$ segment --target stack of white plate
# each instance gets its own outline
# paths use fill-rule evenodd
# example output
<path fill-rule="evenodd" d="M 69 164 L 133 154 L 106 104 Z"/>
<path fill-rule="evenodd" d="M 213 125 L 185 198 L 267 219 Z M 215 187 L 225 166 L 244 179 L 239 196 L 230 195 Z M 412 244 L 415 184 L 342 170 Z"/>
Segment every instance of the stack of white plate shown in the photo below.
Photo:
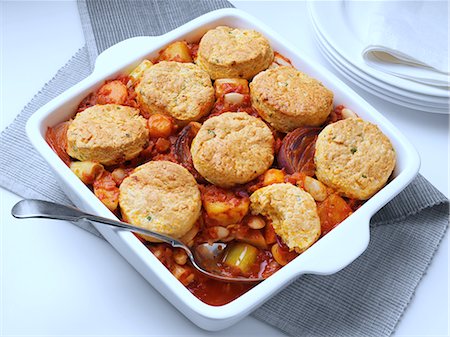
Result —
<path fill-rule="evenodd" d="M 309 1 L 308 7 L 312 23 L 316 34 L 316 38 L 321 51 L 325 57 L 339 73 L 352 83 L 372 94 L 392 103 L 412 109 L 434 113 L 449 113 L 449 97 L 450 92 L 448 87 L 431 86 L 394 76 L 377 70 L 368 66 L 363 59 L 361 51 L 364 49 L 363 42 L 368 27 L 371 2 L 339 1 L 324 2 L 320 1 Z"/>

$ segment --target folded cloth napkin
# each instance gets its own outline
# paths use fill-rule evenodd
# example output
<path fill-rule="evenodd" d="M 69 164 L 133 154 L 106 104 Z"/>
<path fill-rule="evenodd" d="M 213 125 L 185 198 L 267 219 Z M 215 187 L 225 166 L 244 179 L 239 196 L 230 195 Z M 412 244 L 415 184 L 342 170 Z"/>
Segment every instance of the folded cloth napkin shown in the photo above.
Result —
<path fill-rule="evenodd" d="M 374 216 L 371 222 L 371 241 L 366 252 L 348 267 L 338 273 L 328 276 L 307 275 L 300 278 L 254 312 L 253 316 L 294 336 L 389 336 L 403 313 L 428 266 L 448 226 L 448 200 L 424 178 L 419 175 L 407 188 Z M 199 15 L 217 8 L 231 6 L 225 1 L 127 1 L 89 0 L 79 2 L 79 10 L 88 45 L 78 51 L 73 57 L 33 99 L 6 130 L 2 132 L 0 139 L 0 185 L 26 198 L 41 198 L 69 204 L 70 202 L 58 186 L 51 172 L 41 157 L 35 152 L 27 139 L 24 127 L 27 120 L 34 111 L 89 74 L 97 53 L 122 39 L 139 35 L 157 35 L 174 28 Z M 88 225 L 83 228 L 100 235 L 93 227 Z"/>
<path fill-rule="evenodd" d="M 362 55 L 368 65 L 380 71 L 399 77 L 433 86 L 441 86 L 448 87 L 450 78 L 449 73 L 448 34 L 449 29 L 448 22 L 448 2 L 444 1 L 382 1 L 374 4 L 369 14 L 369 23 L 365 45 Z"/>

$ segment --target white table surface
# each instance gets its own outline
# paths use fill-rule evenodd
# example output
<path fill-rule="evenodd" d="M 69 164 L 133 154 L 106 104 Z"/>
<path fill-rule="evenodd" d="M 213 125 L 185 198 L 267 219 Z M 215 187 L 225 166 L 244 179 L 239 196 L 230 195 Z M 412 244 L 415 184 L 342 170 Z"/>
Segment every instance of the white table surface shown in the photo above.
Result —
<path fill-rule="evenodd" d="M 14 335 L 72 336 L 101 335 L 129 336 L 134 335 L 206 335 L 211 334 L 194 326 L 167 302 L 107 243 L 74 226 L 57 221 L 16 221 L 10 215 L 10 208 L 21 198 L 0 188 L 1 206 L 1 306 L 0 334 L 5 336 Z M 84 43 L 84 39 L 75 1 L 33 1 L 29 2 L 1 1 L 1 130 L 9 124 L 33 96 Z M 422 158 L 421 173 L 448 197 L 448 116 L 423 113 L 400 108 L 376 98 L 356 88 L 358 92 L 391 120 L 415 145 Z M 447 234 L 415 295 L 396 329 L 396 336 L 445 336 L 449 335 L 448 318 L 448 236 Z M 319 52 L 314 41 L 304 2 L 233 2 L 236 6 L 263 20 L 309 55 L 328 68 L 333 70 Z M 249 316 L 233 327 L 214 334 L 220 336 L 282 336 L 279 331 Z"/>

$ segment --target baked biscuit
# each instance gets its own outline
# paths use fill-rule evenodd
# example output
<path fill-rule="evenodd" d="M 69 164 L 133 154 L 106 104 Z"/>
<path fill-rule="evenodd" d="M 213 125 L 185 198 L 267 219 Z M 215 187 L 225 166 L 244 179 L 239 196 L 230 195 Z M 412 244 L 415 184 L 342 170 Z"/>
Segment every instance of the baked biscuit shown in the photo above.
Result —
<path fill-rule="evenodd" d="M 288 183 L 277 183 L 261 188 L 255 191 L 250 197 L 250 205 L 252 214 L 261 214 L 269 218 L 277 235 L 281 237 L 283 241 L 291 250 L 295 249 L 296 252 L 301 253 L 313 244 L 319 237 L 321 233 L 321 229 L 320 220 L 317 211 L 316 203 L 311 195 L 298 187 Z"/>
<path fill-rule="evenodd" d="M 250 89 L 252 105 L 258 112 L 261 117 L 278 131 L 289 132 L 301 126 L 318 126 L 324 123 L 332 109 L 333 97 L 333 93 L 325 87 L 318 81 L 299 71 L 292 67 L 286 66 L 279 67 L 267 70 L 257 75 L 250 84 Z"/>
<path fill-rule="evenodd" d="M 314 159 L 316 167 L 316 175 L 318 179 L 344 196 L 362 200 L 368 199 L 384 186 L 395 167 L 396 155 L 390 140 L 381 132 L 377 126 L 358 118 L 348 118 L 329 125 L 322 130 L 317 139 Z"/>
<path fill-rule="evenodd" d="M 223 187 L 230 187 L 239 184 L 243 184 L 250 181 L 267 170 L 273 162 L 274 140 L 271 130 L 262 120 L 242 112 L 224 113 L 206 120 L 192 142 L 191 149 L 194 167 L 205 179 L 214 184 Z"/>
<path fill-rule="evenodd" d="M 207 71 L 213 80 L 221 78 L 239 78 L 250 79 L 261 71 L 267 69 L 273 60 L 274 54 L 272 49 L 267 39 L 259 32 L 252 30 L 232 28 L 224 26 L 220 26 L 216 28 L 208 31 L 202 38 L 200 42 L 196 62 L 201 68 Z"/>
<path fill-rule="evenodd" d="M 139 110 L 126 106 L 111 104 L 105 105 L 95 105 L 77 114 L 69 126 L 67 132 L 67 153 L 72 157 L 82 161 L 91 161 L 107 165 L 117 164 L 136 157 L 147 145 L 149 137 L 145 119 L 139 115 Z"/>
<path fill-rule="evenodd" d="M 153 114 L 157 113 L 169 115 L 179 121 L 183 122 L 196 121 L 209 112 L 214 105 L 215 97 L 211 81 L 207 73 L 194 64 L 190 63 L 185 63 L 162 61 L 145 70 L 142 78 L 136 88 L 137 99 L 142 110 L 149 114 Z"/>
<path fill-rule="evenodd" d="M 197 220 L 200 214 L 201 206 L 200 192 L 193 176 L 183 166 L 167 161 L 152 161 L 136 168 L 131 175 L 124 179 L 120 187 L 119 204 L 124 220 L 136 226 L 171 236 L 178 239 L 189 231 Z"/>

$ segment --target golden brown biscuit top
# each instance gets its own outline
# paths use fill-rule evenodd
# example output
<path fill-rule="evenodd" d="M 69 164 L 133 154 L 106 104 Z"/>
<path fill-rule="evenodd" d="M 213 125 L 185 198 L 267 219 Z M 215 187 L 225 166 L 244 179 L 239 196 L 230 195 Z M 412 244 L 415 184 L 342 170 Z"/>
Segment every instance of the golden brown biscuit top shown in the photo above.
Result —
<path fill-rule="evenodd" d="M 269 168 L 273 161 L 274 138 L 268 126 L 262 120 L 242 112 L 228 112 L 208 119 L 203 125 L 192 143 L 191 150 L 195 167 L 207 180 L 220 186 L 231 186 L 248 182 Z"/>
<path fill-rule="evenodd" d="M 140 227 L 146 228 L 178 238 L 190 230 L 200 214 L 201 202 L 198 186 L 193 176 L 183 166 L 167 161 L 152 161 L 136 168 L 133 173 L 124 180 L 120 187 L 120 206 L 124 217 L 133 224 Z"/>
<path fill-rule="evenodd" d="M 277 183 L 258 189 L 250 196 L 251 206 L 251 210 L 253 214 L 261 214 L 270 218 L 275 231 L 282 239 L 290 249 L 295 249 L 301 253 L 319 238 L 321 232 L 320 221 L 317 211 L 316 203 L 310 194 L 300 188 L 289 183 Z"/>
<path fill-rule="evenodd" d="M 148 135 L 145 119 L 139 114 L 139 110 L 131 107 L 111 104 L 105 105 L 96 105 L 86 109 L 75 116 L 75 118 L 68 128 L 67 135 L 70 143 L 73 143 L 72 147 L 76 146 L 83 147 L 88 146 L 92 148 L 100 147 L 120 147 L 120 144 L 127 144 L 133 139 L 136 133 L 144 133 Z"/>
<path fill-rule="evenodd" d="M 376 125 L 358 118 L 348 118 L 329 125 L 319 134 L 316 144 L 315 160 L 317 177 L 326 184 L 334 188 L 346 196 L 359 199 L 367 199 L 379 190 L 386 182 L 395 167 L 395 152 L 391 143 L 387 136 L 383 134 Z"/>
<path fill-rule="evenodd" d="M 324 86 L 321 82 L 290 66 L 282 66 L 275 68 L 269 69 L 256 75 L 250 85 L 252 96 L 257 95 L 259 99 L 272 108 L 288 116 L 295 116 L 313 114 L 318 111 L 329 111 L 332 105 L 333 97 L 333 93 Z"/>
<path fill-rule="evenodd" d="M 191 63 L 182 63 L 170 61 L 162 61 L 146 69 L 140 82 L 136 87 L 138 98 L 144 110 L 148 107 L 150 113 L 166 113 L 179 120 L 196 120 L 201 117 L 210 110 L 214 102 L 214 91 L 209 74 L 196 65 Z"/>
<path fill-rule="evenodd" d="M 268 41 L 261 33 L 254 30 L 232 28 L 225 26 L 221 26 L 208 31 L 202 38 L 199 45 L 199 53 L 211 63 L 216 64 L 232 66 L 237 63 L 245 62 L 249 60 L 258 58 L 260 54 L 268 49 L 272 50 Z"/>

